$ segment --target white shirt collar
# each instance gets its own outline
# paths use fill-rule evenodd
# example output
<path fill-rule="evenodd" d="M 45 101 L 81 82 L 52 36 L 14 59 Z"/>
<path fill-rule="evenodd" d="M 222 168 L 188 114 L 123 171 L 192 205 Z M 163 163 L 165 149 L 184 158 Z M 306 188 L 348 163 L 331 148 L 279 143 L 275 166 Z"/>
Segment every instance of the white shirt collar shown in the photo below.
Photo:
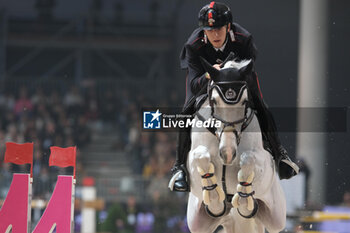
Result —
<path fill-rule="evenodd" d="M 218 48 L 212 47 L 216 50 L 214 51 L 217 51 L 219 50 L 223 52 L 227 43 L 227 39 L 226 38 L 225 42 L 222 47 Z"/>

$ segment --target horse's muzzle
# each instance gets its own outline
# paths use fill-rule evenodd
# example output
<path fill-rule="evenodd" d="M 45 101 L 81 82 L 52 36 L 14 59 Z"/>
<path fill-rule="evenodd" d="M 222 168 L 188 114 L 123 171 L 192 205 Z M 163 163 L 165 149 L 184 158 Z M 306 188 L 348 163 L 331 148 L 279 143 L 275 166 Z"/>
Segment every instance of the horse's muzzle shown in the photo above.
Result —
<path fill-rule="evenodd" d="M 236 150 L 234 150 L 231 148 L 223 147 L 225 148 L 220 149 L 220 156 L 224 165 L 231 165 L 236 156 Z"/>

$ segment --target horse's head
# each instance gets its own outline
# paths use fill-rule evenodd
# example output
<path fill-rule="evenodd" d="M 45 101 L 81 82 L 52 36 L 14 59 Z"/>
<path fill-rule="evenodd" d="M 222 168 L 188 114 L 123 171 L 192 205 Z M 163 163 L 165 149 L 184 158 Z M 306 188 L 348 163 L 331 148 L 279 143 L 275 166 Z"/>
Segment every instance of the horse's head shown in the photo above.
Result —
<path fill-rule="evenodd" d="M 208 85 L 208 96 L 211 109 L 211 113 L 212 117 L 221 122 L 221 127 L 217 129 L 216 133 L 220 141 L 219 146 L 220 157 L 223 163 L 227 165 L 232 164 L 236 156 L 236 152 L 240 141 L 240 137 L 245 124 L 249 121 L 250 117 L 247 112 L 248 100 L 247 77 L 252 74 L 253 66 L 253 61 L 243 61 L 239 63 L 232 61 L 228 61 L 223 68 L 224 69 L 218 70 L 211 66 L 206 60 L 202 59 L 202 62 L 207 72 L 209 73 L 211 80 Z"/>

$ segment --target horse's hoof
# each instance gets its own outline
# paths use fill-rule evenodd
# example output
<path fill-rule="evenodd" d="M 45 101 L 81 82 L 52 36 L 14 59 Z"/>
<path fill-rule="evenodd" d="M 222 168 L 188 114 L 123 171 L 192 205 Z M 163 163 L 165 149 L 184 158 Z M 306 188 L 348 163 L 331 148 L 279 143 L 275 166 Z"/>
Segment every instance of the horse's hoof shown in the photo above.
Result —
<path fill-rule="evenodd" d="M 215 218 L 217 218 L 223 216 L 226 212 L 226 205 L 224 201 L 223 204 L 224 207 L 222 212 L 218 214 L 215 214 L 210 211 L 208 205 L 205 205 L 205 209 L 207 214 L 212 217 Z"/>
<path fill-rule="evenodd" d="M 244 217 L 242 218 L 246 218 L 248 219 L 253 217 L 257 214 L 258 210 L 258 203 L 256 199 L 253 199 L 254 201 L 253 209 L 251 213 L 252 214 L 246 215 L 242 214 L 238 208 L 237 209 L 238 212 L 240 216 Z"/>

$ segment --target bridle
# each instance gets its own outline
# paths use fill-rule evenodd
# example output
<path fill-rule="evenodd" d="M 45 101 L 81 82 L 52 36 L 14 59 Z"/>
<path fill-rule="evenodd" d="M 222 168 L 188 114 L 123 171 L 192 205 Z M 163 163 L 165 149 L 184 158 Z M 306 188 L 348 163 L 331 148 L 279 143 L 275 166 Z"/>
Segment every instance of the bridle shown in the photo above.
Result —
<path fill-rule="evenodd" d="M 210 108 L 211 108 L 211 112 L 210 117 L 216 121 L 222 122 L 223 126 L 221 130 L 215 127 L 207 128 L 210 132 L 216 136 L 220 142 L 223 132 L 228 132 L 232 131 L 236 137 L 237 146 L 240 142 L 241 133 L 247 128 L 254 116 L 254 112 L 249 106 L 249 101 L 244 102 L 245 109 L 245 113 L 243 118 L 233 121 L 229 121 L 225 120 L 221 117 L 215 113 L 215 100 L 212 99 L 212 93 L 215 88 L 225 103 L 230 104 L 235 104 L 239 102 L 245 89 L 247 88 L 246 81 L 236 81 L 216 82 L 218 83 L 213 82 L 208 82 L 208 88 L 207 90 Z M 235 84 L 240 86 L 239 93 L 234 96 L 227 96 L 228 91 L 236 93 L 229 88 L 224 95 L 223 91 L 220 85 L 225 85 L 233 87 Z M 200 114 L 198 110 L 195 114 L 199 120 L 203 121 L 208 120 Z M 240 124 L 242 123 L 240 132 L 237 130 L 236 125 Z"/>

